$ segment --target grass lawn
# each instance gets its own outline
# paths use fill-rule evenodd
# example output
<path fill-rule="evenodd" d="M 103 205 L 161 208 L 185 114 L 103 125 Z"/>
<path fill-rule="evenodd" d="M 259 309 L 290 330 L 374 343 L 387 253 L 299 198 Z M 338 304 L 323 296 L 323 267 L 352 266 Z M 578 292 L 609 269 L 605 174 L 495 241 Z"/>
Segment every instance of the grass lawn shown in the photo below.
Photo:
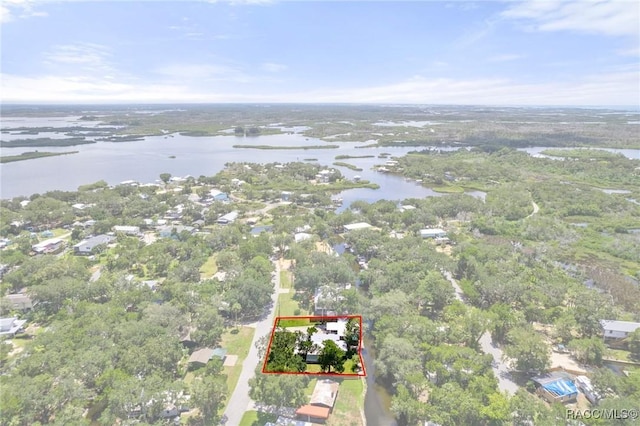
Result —
<path fill-rule="evenodd" d="M 278 416 L 275 414 L 256 412 L 258 411 L 248 411 L 244 413 L 239 426 L 262 426 L 268 422 L 275 422 Z"/>
<path fill-rule="evenodd" d="M 322 373 L 322 370 L 320 364 L 307 364 L 306 367 L 306 373 Z"/>
<path fill-rule="evenodd" d="M 218 270 L 216 262 L 216 254 L 212 254 L 214 255 L 210 256 L 200 269 L 201 277 L 205 279 L 211 278 Z"/>
<path fill-rule="evenodd" d="M 303 316 L 309 313 L 305 310 L 300 308 L 298 302 L 292 299 L 295 293 L 292 292 L 288 293 L 283 293 L 279 294 L 278 301 L 278 306 L 276 312 L 277 316 L 291 316 L 298 315 Z M 300 313 L 296 314 L 295 313 L 297 309 L 300 309 Z"/>
<path fill-rule="evenodd" d="M 228 366 L 223 367 L 224 369 L 224 373 L 227 377 L 226 381 L 229 394 L 230 396 L 237 385 L 242 369 L 242 364 L 249 351 L 255 330 L 253 328 L 241 327 L 237 333 L 231 333 L 237 329 L 232 329 L 226 332 L 222 335 L 220 346 L 227 350 L 227 355 L 237 355 L 238 357 L 236 365 L 232 367 Z M 224 410 L 223 406 L 220 412 Z"/>
<path fill-rule="evenodd" d="M 363 425 L 363 420 L 360 413 L 364 408 L 363 379 L 358 378 L 337 380 L 341 382 L 339 389 L 337 398 L 333 412 L 326 424 L 330 426 L 359 426 Z"/>
<path fill-rule="evenodd" d="M 622 361 L 634 361 L 629 357 L 630 353 L 630 352 L 625 350 L 613 349 L 608 348 L 605 357 L 612 359 L 616 359 Z"/>
<path fill-rule="evenodd" d="M 280 327 L 292 327 L 309 326 L 317 324 L 316 322 L 312 324 L 308 318 L 303 318 L 301 319 L 290 319 L 282 320 L 284 319 L 279 320 L 277 325 Z"/>
<path fill-rule="evenodd" d="M 317 382 L 317 378 L 314 378 L 310 380 L 305 390 L 305 395 L 306 395 L 310 398 L 312 395 Z"/>
<path fill-rule="evenodd" d="M 280 286 L 281 288 L 290 289 L 292 288 L 291 277 L 291 272 L 289 271 L 280 271 Z"/>

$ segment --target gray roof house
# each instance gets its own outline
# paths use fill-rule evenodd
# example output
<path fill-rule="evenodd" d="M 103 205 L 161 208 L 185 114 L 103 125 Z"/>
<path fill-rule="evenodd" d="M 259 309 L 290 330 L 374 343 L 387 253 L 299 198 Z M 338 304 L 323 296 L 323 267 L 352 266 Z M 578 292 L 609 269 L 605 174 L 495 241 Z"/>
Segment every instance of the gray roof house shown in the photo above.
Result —
<path fill-rule="evenodd" d="M 19 320 L 14 317 L 10 318 L 0 318 L 0 335 L 5 336 L 13 336 L 21 330 L 27 321 L 25 320 Z"/>
<path fill-rule="evenodd" d="M 77 244 L 73 246 L 74 254 L 91 254 L 93 249 L 97 246 L 101 245 L 105 245 L 110 243 L 116 239 L 114 236 L 111 236 L 102 234 L 84 240 Z"/>
<path fill-rule="evenodd" d="M 10 294 L 5 297 L 5 300 L 9 301 L 12 305 L 15 310 L 25 311 L 33 308 L 33 303 L 31 299 L 27 294 L 23 293 L 16 294 Z"/>
<path fill-rule="evenodd" d="M 603 337 L 606 339 L 622 339 L 626 338 L 637 329 L 640 328 L 640 323 L 636 322 L 621 321 L 611 320 L 601 320 L 600 322 L 603 329 Z"/>

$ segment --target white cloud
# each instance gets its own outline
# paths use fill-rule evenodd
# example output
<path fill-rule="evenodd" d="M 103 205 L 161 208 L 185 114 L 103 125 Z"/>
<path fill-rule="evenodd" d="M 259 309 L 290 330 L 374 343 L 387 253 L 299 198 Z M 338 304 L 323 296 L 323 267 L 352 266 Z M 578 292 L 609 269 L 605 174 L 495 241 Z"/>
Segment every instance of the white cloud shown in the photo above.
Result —
<path fill-rule="evenodd" d="M 596 33 L 613 36 L 640 35 L 640 2 L 633 0 L 593 0 L 567 1 L 559 0 L 537 1 L 530 1 L 516 3 L 500 14 L 503 18 L 520 20 L 525 22 L 531 29 L 541 31 L 574 31 L 588 33 Z"/>
<path fill-rule="evenodd" d="M 13 17 L 11 13 L 10 9 L 2 5 L 0 5 L 0 23 L 7 23 L 13 20 Z"/>
<path fill-rule="evenodd" d="M 154 71 L 168 80 L 189 81 L 224 81 L 247 82 L 253 79 L 240 69 L 235 67 L 223 65 L 201 64 L 173 64 L 158 68 Z"/>
<path fill-rule="evenodd" d="M 287 69 L 288 68 L 287 66 L 283 64 L 273 63 L 264 63 L 261 65 L 261 69 L 268 72 L 275 73 L 283 71 Z"/>
<path fill-rule="evenodd" d="M 617 54 L 623 56 L 640 56 L 640 46 L 637 46 L 637 47 L 625 49 L 620 49 L 616 51 Z"/>
<path fill-rule="evenodd" d="M 458 80 L 450 78 L 429 79 L 417 76 L 390 85 L 334 89 L 330 87 L 318 89 L 283 92 L 279 91 L 265 92 L 235 90 L 233 85 L 216 87 L 187 79 L 147 80 L 124 80 L 120 78 L 94 77 L 63 77 L 47 76 L 32 78 L 3 74 L 1 80 L 3 102 L 68 102 L 91 103 L 137 102 L 269 102 L 384 103 L 451 104 L 534 105 L 637 105 L 640 94 L 637 69 L 623 69 L 616 72 L 590 76 L 580 80 L 539 83 L 520 83 L 506 79 L 478 79 Z M 203 70 L 197 67 L 184 67 L 173 71 Z"/>
<path fill-rule="evenodd" d="M 490 62 L 506 62 L 515 60 L 520 59 L 525 57 L 524 55 L 516 54 L 502 54 L 500 55 L 496 55 L 488 58 L 487 60 Z"/>
<path fill-rule="evenodd" d="M 48 16 L 47 12 L 37 11 L 34 7 L 37 3 L 33 0 L 3 0 L 0 6 L 0 23 L 7 23 L 13 21 L 17 18 L 44 17 Z"/>
<path fill-rule="evenodd" d="M 58 45 L 54 46 L 51 50 L 44 55 L 45 59 L 48 63 L 83 65 L 94 67 L 102 67 L 106 66 L 108 58 L 111 56 L 110 49 L 102 45 L 91 43 L 76 43 L 78 44 Z"/>

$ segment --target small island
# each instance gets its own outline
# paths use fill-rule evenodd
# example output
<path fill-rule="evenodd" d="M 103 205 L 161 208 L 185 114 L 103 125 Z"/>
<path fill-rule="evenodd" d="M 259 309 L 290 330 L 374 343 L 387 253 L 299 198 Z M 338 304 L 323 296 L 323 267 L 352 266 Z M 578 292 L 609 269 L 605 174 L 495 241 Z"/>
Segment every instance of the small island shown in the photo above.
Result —
<path fill-rule="evenodd" d="M 34 151 L 30 152 L 25 152 L 19 155 L 3 156 L 0 157 L 0 163 L 6 163 L 33 159 L 47 157 L 58 156 L 78 153 L 80 151 L 56 152 L 43 152 Z"/>

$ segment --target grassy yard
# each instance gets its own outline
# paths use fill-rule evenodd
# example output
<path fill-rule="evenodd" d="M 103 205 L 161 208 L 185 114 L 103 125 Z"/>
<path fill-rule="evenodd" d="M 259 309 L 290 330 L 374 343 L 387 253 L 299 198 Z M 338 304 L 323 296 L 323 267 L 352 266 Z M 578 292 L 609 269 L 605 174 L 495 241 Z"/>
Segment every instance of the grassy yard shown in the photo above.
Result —
<path fill-rule="evenodd" d="M 629 351 L 617 349 L 614 349 L 608 348 L 605 357 L 609 358 L 610 359 L 617 359 L 617 360 L 630 362 L 634 360 L 629 358 L 630 353 Z"/>
<path fill-rule="evenodd" d="M 216 254 L 212 254 L 214 255 L 210 256 L 200 269 L 201 277 L 203 279 L 208 279 L 212 277 L 218 270 L 216 262 Z"/>
<path fill-rule="evenodd" d="M 263 413 L 255 411 L 248 411 L 244 413 L 239 426 L 262 426 L 268 422 L 275 422 L 277 419 L 277 415 L 268 413 Z"/>
<path fill-rule="evenodd" d="M 307 318 L 303 318 L 301 319 L 283 319 L 279 320 L 277 325 L 280 327 L 294 327 L 307 326 L 316 325 L 315 321 L 312 325 L 311 321 Z"/>
<path fill-rule="evenodd" d="M 286 271 L 282 270 L 284 271 L 280 271 L 280 286 L 281 288 L 290 289 L 292 288 L 291 271 Z"/>
<path fill-rule="evenodd" d="M 278 307 L 276 313 L 279 316 L 309 315 L 307 311 L 300 308 L 298 302 L 292 299 L 295 293 L 292 292 L 288 293 L 281 293 L 278 298 Z M 296 314 L 295 313 L 297 309 L 300 309 L 300 313 Z"/>
<path fill-rule="evenodd" d="M 363 425 L 363 420 L 360 413 L 364 408 L 363 379 L 358 378 L 337 380 L 341 382 L 339 389 L 337 398 L 333 412 L 326 424 L 329 426 L 359 426 Z"/>
<path fill-rule="evenodd" d="M 227 377 L 226 381 L 229 394 L 231 395 L 239 379 L 242 369 L 242 364 L 247 355 L 248 355 L 255 330 L 253 328 L 241 327 L 237 333 L 233 334 L 234 329 L 230 330 L 223 334 L 221 341 L 221 346 L 227 350 L 227 355 L 237 355 L 238 358 L 235 366 L 225 366 L 223 371 Z M 224 409 L 223 407 L 220 412 Z"/>

